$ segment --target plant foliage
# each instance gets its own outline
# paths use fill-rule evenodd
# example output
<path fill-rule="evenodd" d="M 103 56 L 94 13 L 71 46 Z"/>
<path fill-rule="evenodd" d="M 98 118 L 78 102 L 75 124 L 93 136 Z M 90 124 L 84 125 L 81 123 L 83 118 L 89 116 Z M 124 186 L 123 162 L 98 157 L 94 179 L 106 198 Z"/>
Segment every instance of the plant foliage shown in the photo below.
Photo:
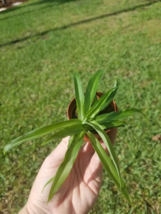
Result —
<path fill-rule="evenodd" d="M 77 74 L 74 75 L 74 79 L 75 95 L 78 118 L 62 122 L 57 123 L 44 127 L 36 129 L 13 140 L 8 144 L 4 147 L 4 153 L 26 141 L 38 138 L 44 135 L 56 132 L 46 139 L 46 141 L 41 145 L 44 145 L 49 142 L 55 139 L 63 138 L 67 136 L 71 136 L 69 142 L 67 151 L 63 161 L 59 167 L 57 171 L 55 176 L 49 180 L 45 186 L 52 182 L 52 186 L 49 194 L 48 201 L 52 200 L 51 199 L 65 181 L 71 170 L 76 159 L 80 149 L 83 144 L 83 139 L 85 134 L 87 134 L 104 167 L 108 173 L 110 177 L 114 182 L 130 204 L 131 204 L 130 198 L 128 194 L 126 184 L 121 176 L 118 161 L 114 149 L 108 136 L 105 131 L 111 128 L 119 127 L 125 125 L 125 122 L 120 120 L 137 112 L 141 113 L 141 111 L 137 109 L 131 108 L 132 109 L 121 110 L 117 112 L 113 111 L 112 112 L 99 115 L 100 112 L 108 107 L 113 100 L 116 94 L 118 87 L 117 81 L 113 88 L 107 92 L 98 99 L 96 95 L 98 84 L 101 79 L 102 71 L 96 71 L 91 78 L 87 86 L 86 92 L 84 93 L 79 75 Z M 93 133 L 93 130 L 97 132 L 106 146 L 110 156 L 107 155 L 107 154 Z"/>

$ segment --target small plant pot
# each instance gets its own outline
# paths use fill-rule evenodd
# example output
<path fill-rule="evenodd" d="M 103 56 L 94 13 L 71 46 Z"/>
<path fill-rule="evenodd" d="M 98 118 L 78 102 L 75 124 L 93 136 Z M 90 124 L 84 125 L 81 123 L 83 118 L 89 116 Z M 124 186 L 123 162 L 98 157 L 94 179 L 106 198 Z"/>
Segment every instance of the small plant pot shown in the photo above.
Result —
<path fill-rule="evenodd" d="M 67 113 L 68 120 L 72 119 L 77 118 L 76 113 L 75 115 L 76 109 L 76 101 L 74 97 L 69 104 L 68 106 Z M 117 112 L 118 110 L 118 108 L 115 102 L 113 100 L 108 107 L 100 113 L 104 114 L 102 113 L 108 113 L 113 111 Z M 116 136 L 117 130 L 117 129 L 118 128 L 114 128 L 106 130 L 106 132 L 110 139 L 113 144 Z M 86 142 L 90 142 L 89 138 L 88 137 L 86 133 L 83 140 Z M 97 133 L 94 133 L 95 136 L 100 142 L 101 138 Z M 97 99 L 99 99 L 103 94 L 99 92 L 97 92 Z"/>

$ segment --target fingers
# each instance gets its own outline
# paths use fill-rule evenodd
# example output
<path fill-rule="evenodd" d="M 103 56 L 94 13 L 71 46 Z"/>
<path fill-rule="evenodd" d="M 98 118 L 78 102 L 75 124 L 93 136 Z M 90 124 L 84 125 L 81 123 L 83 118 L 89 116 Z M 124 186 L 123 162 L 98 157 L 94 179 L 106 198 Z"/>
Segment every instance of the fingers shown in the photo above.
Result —
<path fill-rule="evenodd" d="M 95 151 L 91 159 L 90 164 L 90 165 L 92 176 L 96 182 L 102 182 L 102 178 L 103 174 L 102 169 L 102 164 L 96 152 Z M 117 128 L 113 128 L 108 134 L 108 135 L 110 139 L 112 144 L 114 144 L 115 139 L 117 134 Z M 106 146 L 105 145 L 103 141 L 100 141 L 101 144 L 104 149 L 107 153 L 109 156 L 109 153 Z M 90 142 L 90 146 L 92 146 L 91 144 Z"/>
<path fill-rule="evenodd" d="M 102 164 L 96 152 L 94 152 L 90 160 L 89 164 L 87 168 L 85 179 L 85 181 L 92 191 L 97 195 L 98 195 L 102 182 L 103 174 L 103 169 Z"/>
<path fill-rule="evenodd" d="M 69 140 L 70 136 L 66 136 L 68 137 L 63 138 L 60 144 L 63 143 L 61 144 L 68 145 Z"/>
<path fill-rule="evenodd" d="M 82 148 L 82 150 L 81 148 L 82 152 L 86 152 L 87 154 L 92 156 L 93 155 L 95 151 L 91 143 L 88 142 L 86 143 L 85 144 Z"/>
<path fill-rule="evenodd" d="M 93 150 L 93 154 L 92 154 L 89 165 L 90 171 L 90 177 L 92 177 L 96 182 L 101 183 L 102 181 L 102 169 L 103 167 L 99 157 L 95 151 L 94 148 Z M 106 147 L 103 142 L 101 144 L 104 149 L 106 148 Z M 89 143 L 91 145 L 89 146 L 93 148 L 92 146 L 92 145 L 93 144 Z"/>
<path fill-rule="evenodd" d="M 91 170 L 91 174 L 95 181 L 101 183 L 102 181 L 102 174 L 103 176 L 102 171 L 102 164 L 96 152 L 95 152 L 92 158 L 91 159 L 90 163 L 91 167 L 90 166 Z"/>
<path fill-rule="evenodd" d="M 101 182 L 102 178 L 102 174 L 100 177 L 100 173 L 102 173 L 102 169 L 103 165 L 102 167 L 102 162 L 101 162 L 99 157 L 97 153 L 95 151 L 92 158 L 91 157 L 91 161 L 90 163 L 92 166 L 92 170 L 94 174 L 93 175 L 95 176 L 95 180 L 98 180 L 96 181 Z M 107 149 L 104 143 L 102 142 L 100 142 L 102 147 L 103 147 L 106 152 L 107 152 Z"/>

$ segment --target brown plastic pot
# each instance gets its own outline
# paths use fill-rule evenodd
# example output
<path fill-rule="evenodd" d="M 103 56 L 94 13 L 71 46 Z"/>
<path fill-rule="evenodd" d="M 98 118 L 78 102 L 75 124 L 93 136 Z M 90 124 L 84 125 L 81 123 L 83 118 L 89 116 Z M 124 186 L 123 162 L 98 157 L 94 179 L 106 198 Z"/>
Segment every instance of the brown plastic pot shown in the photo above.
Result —
<path fill-rule="evenodd" d="M 75 115 L 76 107 L 76 101 L 74 97 L 69 104 L 68 107 L 67 112 L 67 116 L 69 120 L 77 117 Z M 110 139 L 113 144 L 116 136 L 117 130 L 117 129 L 118 128 L 114 128 L 112 129 L 106 130 L 106 132 Z M 111 108 L 116 112 L 118 111 L 118 108 L 115 102 L 113 100 L 110 104 Z M 85 135 L 83 140 L 86 142 L 90 142 L 90 141 L 87 135 Z M 97 92 L 97 99 L 99 99 L 103 94 L 99 92 Z M 101 141 L 101 140 L 100 136 L 96 133 L 94 134 L 96 138 L 100 141 Z"/>

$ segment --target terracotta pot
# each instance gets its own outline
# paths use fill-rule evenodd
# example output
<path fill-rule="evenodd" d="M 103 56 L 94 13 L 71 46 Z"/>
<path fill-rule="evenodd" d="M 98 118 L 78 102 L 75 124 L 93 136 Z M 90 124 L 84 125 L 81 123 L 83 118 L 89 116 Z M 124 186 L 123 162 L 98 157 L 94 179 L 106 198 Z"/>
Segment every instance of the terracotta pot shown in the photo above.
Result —
<path fill-rule="evenodd" d="M 78 118 L 75 116 L 76 106 L 76 101 L 74 97 L 69 104 L 68 107 L 67 112 L 67 116 L 69 120 L 74 118 Z M 106 130 L 106 134 L 107 133 L 109 137 L 113 144 L 116 136 L 117 130 L 117 128 L 113 128 L 113 129 Z M 113 100 L 110 104 L 111 107 L 115 112 L 118 111 L 118 108 L 115 102 Z M 83 140 L 86 142 L 90 142 L 90 141 L 87 135 L 85 135 Z M 103 94 L 99 92 L 97 92 L 97 99 L 99 99 Z M 94 134 L 96 138 L 100 141 L 101 140 L 100 136 L 96 133 L 97 134 Z"/>

